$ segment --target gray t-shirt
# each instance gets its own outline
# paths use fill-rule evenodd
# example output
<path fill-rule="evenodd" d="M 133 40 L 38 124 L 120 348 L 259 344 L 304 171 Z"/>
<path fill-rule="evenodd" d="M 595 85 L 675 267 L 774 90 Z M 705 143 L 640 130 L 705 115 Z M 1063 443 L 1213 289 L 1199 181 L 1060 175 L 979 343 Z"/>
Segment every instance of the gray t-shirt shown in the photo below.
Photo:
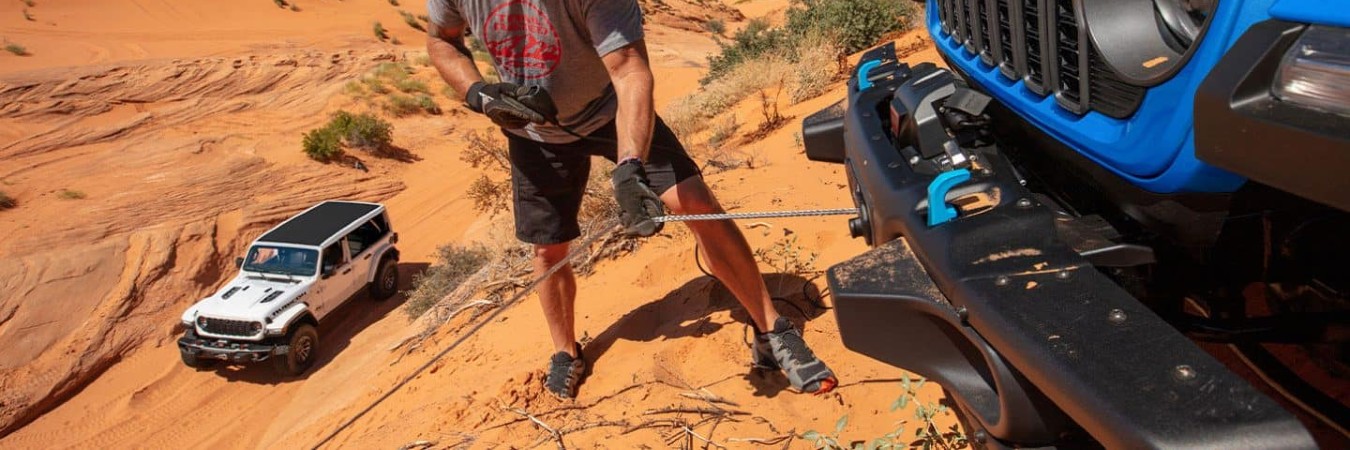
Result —
<path fill-rule="evenodd" d="M 429 19 L 433 24 L 446 28 L 465 27 L 485 45 L 502 80 L 525 86 L 540 86 L 549 91 L 558 107 L 560 122 L 585 136 L 615 119 L 617 100 L 601 56 L 643 39 L 642 14 L 636 0 L 428 0 Z M 563 143 L 575 141 L 575 137 L 550 124 L 529 126 L 522 130 L 510 130 L 515 134 L 547 143 Z"/>

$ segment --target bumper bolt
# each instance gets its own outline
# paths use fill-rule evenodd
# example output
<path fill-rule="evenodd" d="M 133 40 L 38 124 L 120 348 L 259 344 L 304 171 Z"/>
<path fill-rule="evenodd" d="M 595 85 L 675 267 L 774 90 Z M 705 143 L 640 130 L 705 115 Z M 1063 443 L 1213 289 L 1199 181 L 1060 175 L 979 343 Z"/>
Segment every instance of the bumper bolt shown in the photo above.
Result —
<path fill-rule="evenodd" d="M 1005 286 L 1009 284 L 1010 282 L 1010 278 L 1006 276 L 1000 276 L 996 278 L 995 283 L 998 286 Z"/>
<path fill-rule="evenodd" d="M 1027 198 L 1022 198 L 1016 201 L 1016 205 L 1020 208 L 1030 208 L 1032 205 L 1032 201 Z"/>
<path fill-rule="evenodd" d="M 1127 318 L 1126 314 L 1123 310 L 1119 309 L 1111 309 L 1108 314 L 1108 319 L 1111 323 L 1116 324 L 1121 324 L 1125 322 Z"/>
<path fill-rule="evenodd" d="M 1063 280 L 1067 279 L 1071 276 L 1071 272 L 1067 270 L 1062 270 L 1058 272 L 1057 271 L 1056 276 L 1057 278 Z"/>
<path fill-rule="evenodd" d="M 1174 376 L 1181 381 L 1189 381 L 1195 379 L 1198 373 L 1190 366 L 1184 364 L 1176 366 Z"/>

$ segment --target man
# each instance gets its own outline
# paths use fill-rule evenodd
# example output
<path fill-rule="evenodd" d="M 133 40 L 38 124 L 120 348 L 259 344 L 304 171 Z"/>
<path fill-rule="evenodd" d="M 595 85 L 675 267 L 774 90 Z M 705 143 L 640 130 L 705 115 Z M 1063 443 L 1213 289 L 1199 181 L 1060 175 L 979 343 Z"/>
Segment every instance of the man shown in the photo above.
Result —
<path fill-rule="evenodd" d="M 723 212 L 674 134 L 653 112 L 653 80 L 642 28 L 642 14 L 635 0 L 428 0 L 430 21 L 428 51 L 432 62 L 448 85 L 466 94 L 466 105 L 505 129 L 511 158 L 516 237 L 534 246 L 533 267 L 539 274 L 566 258 L 570 241 L 580 236 L 576 217 L 584 193 L 592 155 L 601 155 L 617 163 L 612 176 L 624 231 L 631 235 L 652 236 L 662 227 L 651 218 L 662 215 L 665 207 L 676 214 L 702 214 Z M 757 331 L 751 360 L 756 367 L 783 370 L 796 390 L 824 393 L 837 384 L 833 374 L 806 346 L 799 331 L 777 313 L 744 236 L 731 221 L 689 222 L 698 243 L 707 251 L 710 268 L 747 310 Z M 540 284 L 538 291 L 555 349 L 545 383 L 548 390 L 559 397 L 572 398 L 587 368 L 574 332 L 575 277 L 566 266 Z M 470 30 L 486 47 L 503 82 L 485 84 L 463 39 Z M 538 101 L 540 92 L 552 93 L 552 101 Z"/>

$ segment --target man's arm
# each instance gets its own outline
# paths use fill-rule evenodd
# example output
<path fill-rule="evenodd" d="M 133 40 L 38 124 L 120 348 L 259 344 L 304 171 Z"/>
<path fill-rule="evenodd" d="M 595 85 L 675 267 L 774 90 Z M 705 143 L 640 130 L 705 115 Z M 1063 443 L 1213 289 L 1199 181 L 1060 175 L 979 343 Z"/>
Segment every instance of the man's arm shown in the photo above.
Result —
<path fill-rule="evenodd" d="M 618 107 L 616 122 L 619 161 L 633 157 L 639 158 L 645 162 L 649 151 L 655 121 L 653 93 L 654 81 L 644 40 L 637 40 L 602 57 L 617 95 Z"/>
<path fill-rule="evenodd" d="M 458 93 L 465 94 L 474 83 L 483 80 L 482 76 L 473 60 L 471 51 L 465 44 L 463 36 L 464 27 L 450 28 L 429 24 L 427 46 L 428 54 L 431 62 L 445 81 Z"/>

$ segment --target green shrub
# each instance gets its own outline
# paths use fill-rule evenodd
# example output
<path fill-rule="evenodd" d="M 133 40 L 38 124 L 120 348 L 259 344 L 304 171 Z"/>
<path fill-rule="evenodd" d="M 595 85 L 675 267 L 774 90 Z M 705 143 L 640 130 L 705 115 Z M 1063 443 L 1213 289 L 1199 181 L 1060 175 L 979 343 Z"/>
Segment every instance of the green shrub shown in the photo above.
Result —
<path fill-rule="evenodd" d="M 13 208 L 17 206 L 17 201 L 6 193 L 0 190 L 0 209 L 9 209 Z"/>
<path fill-rule="evenodd" d="M 793 0 L 793 6 L 787 11 L 788 21 L 784 27 L 772 27 L 762 19 L 753 20 L 743 29 L 735 33 L 730 42 L 719 42 L 721 53 L 709 57 L 709 73 L 700 83 L 706 84 L 728 74 L 737 66 L 751 60 L 775 54 L 796 63 L 807 49 L 802 47 L 803 42 L 821 36 L 840 52 L 835 57 L 856 52 L 874 45 L 886 35 L 906 29 L 910 22 L 901 18 L 916 15 L 916 10 L 912 3 L 904 0 Z"/>
<path fill-rule="evenodd" d="M 310 158 L 320 162 L 329 162 L 341 156 L 343 152 L 341 145 L 341 136 L 338 131 L 330 127 L 326 127 L 309 131 L 304 135 L 302 143 L 303 150 Z"/>
<path fill-rule="evenodd" d="M 728 73 L 737 66 L 749 60 L 779 51 L 792 45 L 791 38 L 785 30 L 771 27 L 765 19 L 754 19 L 749 22 L 746 27 L 736 32 L 732 39 L 731 43 L 720 43 L 722 53 L 709 57 L 709 73 L 702 81 L 703 85 Z"/>
<path fill-rule="evenodd" d="M 425 93 L 419 93 L 414 96 L 414 100 L 422 111 L 432 115 L 438 115 L 442 113 L 442 110 L 432 97 Z"/>
<path fill-rule="evenodd" d="M 374 76 L 385 79 L 394 80 L 401 80 L 406 78 L 414 71 L 411 67 L 404 63 L 388 62 L 383 62 L 376 67 L 372 72 Z"/>
<path fill-rule="evenodd" d="M 415 29 L 419 31 L 426 31 L 425 27 L 421 23 L 416 16 L 406 11 L 400 10 L 399 13 L 403 19 L 406 24 Z"/>
<path fill-rule="evenodd" d="M 29 56 L 30 54 L 25 47 L 17 44 L 10 43 L 5 46 L 5 50 L 15 55 L 20 56 Z"/>
<path fill-rule="evenodd" d="M 725 24 L 722 20 L 718 19 L 711 19 L 703 24 L 703 28 L 708 31 L 714 34 L 719 36 L 724 34 L 726 30 Z"/>
<path fill-rule="evenodd" d="M 369 151 L 381 151 L 389 147 L 392 143 L 393 127 L 390 123 L 372 114 L 364 113 L 354 115 L 345 111 L 340 111 L 334 114 L 327 127 L 335 130 L 345 143 L 348 146 Z"/>
<path fill-rule="evenodd" d="M 387 31 L 380 22 L 376 21 L 373 25 L 373 32 L 376 37 L 381 41 L 387 41 L 389 38 Z"/>
<path fill-rule="evenodd" d="M 430 93 L 428 86 L 423 82 L 419 80 L 411 78 L 402 78 L 404 79 L 395 80 L 394 87 L 401 92 L 406 93 Z"/>
<path fill-rule="evenodd" d="M 444 298 L 451 293 L 472 275 L 492 260 L 492 254 L 486 247 L 464 247 L 451 244 L 438 248 L 438 261 L 422 273 L 412 276 L 412 289 L 408 293 L 405 311 L 410 318 L 416 319 L 432 309 Z"/>
<path fill-rule="evenodd" d="M 382 106 L 385 111 L 397 117 L 402 117 L 415 114 L 421 110 L 420 106 L 417 102 L 414 97 L 400 94 L 390 94 L 387 101 Z"/>
<path fill-rule="evenodd" d="M 874 45 L 888 33 L 905 29 L 909 22 L 900 20 L 901 16 L 912 16 L 916 13 L 912 2 L 901 0 L 797 0 L 799 7 L 789 9 L 787 28 L 793 36 L 801 37 L 816 33 L 821 33 L 832 37 L 834 42 L 841 45 L 843 53 L 849 54 L 863 50 Z"/>
<path fill-rule="evenodd" d="M 63 189 L 57 193 L 58 198 L 69 200 L 75 200 L 84 199 L 87 197 L 85 193 L 81 191 L 77 190 Z"/>
<path fill-rule="evenodd" d="M 377 94 L 386 94 L 392 91 L 385 85 L 381 79 L 374 77 L 364 77 L 361 81 L 365 88 L 371 92 Z"/>

